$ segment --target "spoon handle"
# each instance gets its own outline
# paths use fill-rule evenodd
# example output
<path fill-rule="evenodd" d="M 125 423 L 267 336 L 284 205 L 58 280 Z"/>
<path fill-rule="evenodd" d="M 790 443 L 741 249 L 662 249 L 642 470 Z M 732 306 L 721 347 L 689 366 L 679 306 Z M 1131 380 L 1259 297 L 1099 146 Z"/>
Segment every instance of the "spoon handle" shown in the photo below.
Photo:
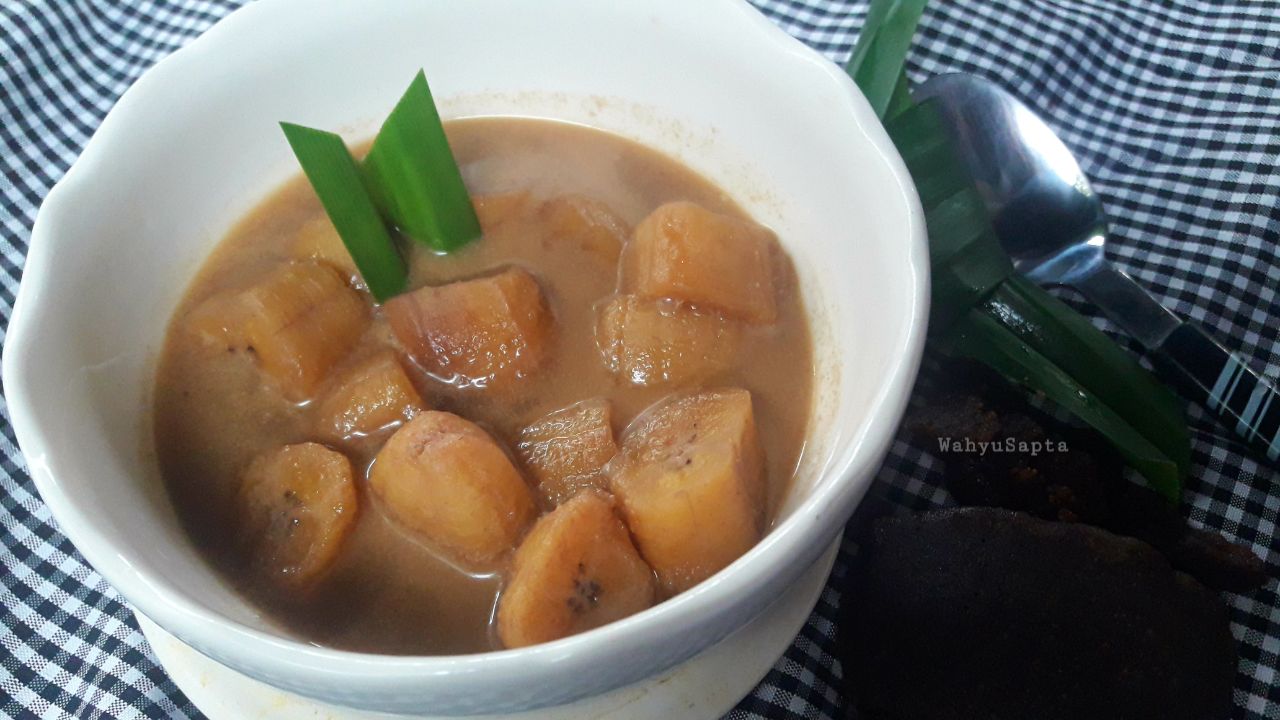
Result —
<path fill-rule="evenodd" d="M 1178 384 L 1184 395 L 1200 401 L 1226 424 L 1273 462 L 1280 461 L 1280 393 L 1257 375 L 1237 356 L 1229 352 L 1196 325 L 1183 322 L 1157 348 L 1152 360 Z"/>
<path fill-rule="evenodd" d="M 1250 370 L 1245 362 L 1231 353 L 1196 325 L 1185 321 L 1172 313 L 1127 274 L 1104 260 L 1089 264 L 1083 271 L 1058 279 L 1078 289 L 1124 330 L 1150 350 L 1153 362 L 1165 378 L 1172 382 L 1184 397 L 1201 403 L 1273 464 L 1280 460 L 1280 393 Z"/>

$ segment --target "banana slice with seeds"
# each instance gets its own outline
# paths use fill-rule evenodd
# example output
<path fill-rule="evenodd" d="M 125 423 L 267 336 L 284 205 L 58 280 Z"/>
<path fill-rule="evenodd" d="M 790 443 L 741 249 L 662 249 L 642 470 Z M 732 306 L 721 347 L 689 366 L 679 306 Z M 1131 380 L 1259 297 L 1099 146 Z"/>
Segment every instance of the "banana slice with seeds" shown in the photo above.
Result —
<path fill-rule="evenodd" d="M 242 545 L 258 570 L 287 586 L 303 586 L 320 577 L 334 562 L 343 542 L 355 525 L 358 503 L 351 465 L 345 456 L 317 443 L 302 443 L 283 447 L 254 460 L 243 476 L 238 499 L 242 514 Z"/>
<path fill-rule="evenodd" d="M 562 638 L 612 622 L 650 607 L 656 598 L 653 572 L 637 552 L 621 519 L 615 515 L 612 498 L 598 491 L 584 490 L 537 522 L 516 553 L 510 580 L 500 599 L 497 618 L 500 638 L 507 648 L 520 647 Z"/>

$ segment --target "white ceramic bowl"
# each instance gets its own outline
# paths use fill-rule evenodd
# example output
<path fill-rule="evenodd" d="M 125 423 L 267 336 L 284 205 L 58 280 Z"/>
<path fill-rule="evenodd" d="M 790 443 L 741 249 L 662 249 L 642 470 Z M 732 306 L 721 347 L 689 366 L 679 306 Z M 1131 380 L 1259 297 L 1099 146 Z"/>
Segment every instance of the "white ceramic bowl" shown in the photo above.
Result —
<path fill-rule="evenodd" d="M 264 0 L 246 6 L 146 74 L 120 101 L 40 211 L 4 353 L 3 379 L 14 427 L 38 488 L 64 531 L 93 566 L 134 606 L 204 654 L 270 684 L 331 702 L 391 712 L 496 713 L 565 703 L 647 677 L 710 646 L 762 611 L 831 543 L 867 488 L 900 420 L 921 354 L 929 299 L 923 218 L 906 169 L 862 96 L 841 70 L 786 35 L 740 0 L 600 2 L 593 0 L 379 0 Z M 773 227 L 795 261 L 815 332 L 819 370 L 811 435 L 797 481 L 774 529 L 749 553 L 700 587 L 634 617 L 582 635 L 528 649 L 453 657 L 387 657 L 321 649 L 282 633 L 230 589 L 193 550 L 166 499 L 152 454 L 149 412 L 153 364 L 171 311 L 195 269 L 232 222 L 297 168 L 276 122 L 283 119 L 344 131 L 351 140 L 369 136 L 419 67 L 426 69 L 446 117 L 480 114 L 550 117 L 605 128 L 663 150 L 715 180 L 760 221 Z"/>

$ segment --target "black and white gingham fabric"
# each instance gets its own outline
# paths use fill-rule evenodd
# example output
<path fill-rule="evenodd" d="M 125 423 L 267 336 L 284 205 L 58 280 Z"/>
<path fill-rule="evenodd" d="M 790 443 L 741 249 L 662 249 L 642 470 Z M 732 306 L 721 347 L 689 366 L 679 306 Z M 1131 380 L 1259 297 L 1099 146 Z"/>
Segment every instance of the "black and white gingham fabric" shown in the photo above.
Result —
<path fill-rule="evenodd" d="M 1113 259 L 1152 289 L 1171 308 L 1202 323 L 1274 382 L 1280 368 L 1280 0 L 934 0 L 921 25 L 910 67 L 914 80 L 945 71 L 964 71 L 997 80 L 1042 114 L 1080 158 L 1112 218 Z M 34 216 L 43 197 L 77 155 L 113 102 L 140 73 L 242 3 L 235 0 L 0 0 L 0 314 L 7 326 Z M 6 418 L 0 422 L 0 562 L 0 718 L 199 718 L 200 714 L 157 666 L 129 610 L 58 531 L 34 491 Z M 1275 540 L 1280 491 L 1271 487 L 1280 477 L 1249 458 L 1213 420 L 1191 407 L 1195 464 L 1183 507 L 1192 521 L 1252 546 L 1275 573 L 1280 565 L 1280 544 Z M 851 557 L 847 547 L 813 616 L 788 653 L 730 718 L 842 718 L 845 712 L 834 653 L 839 587 Z M 1280 719 L 1280 601 L 1274 583 L 1252 596 L 1228 596 L 1241 655 L 1233 718 Z M 777 24 L 837 62 L 847 57 L 865 12 L 865 0 L 753 0 Z M 948 503 L 935 457 L 899 441 L 894 447 L 875 491 L 902 505 L 921 508 Z"/>

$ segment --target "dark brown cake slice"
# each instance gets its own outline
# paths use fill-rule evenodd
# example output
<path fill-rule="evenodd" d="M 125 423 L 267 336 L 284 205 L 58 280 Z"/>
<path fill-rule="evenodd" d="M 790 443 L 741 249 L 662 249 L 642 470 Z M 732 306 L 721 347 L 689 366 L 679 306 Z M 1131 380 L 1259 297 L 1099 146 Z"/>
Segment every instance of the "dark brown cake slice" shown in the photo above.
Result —
<path fill-rule="evenodd" d="M 841 645 L 846 678 L 866 720 L 1219 720 L 1229 712 L 1237 657 L 1225 607 L 1218 596 L 1187 575 L 1172 569 L 1165 557 L 1148 544 L 1085 525 L 1044 521 L 1019 512 L 986 508 L 967 508 L 878 519 L 859 567 L 849 583 Z"/>

